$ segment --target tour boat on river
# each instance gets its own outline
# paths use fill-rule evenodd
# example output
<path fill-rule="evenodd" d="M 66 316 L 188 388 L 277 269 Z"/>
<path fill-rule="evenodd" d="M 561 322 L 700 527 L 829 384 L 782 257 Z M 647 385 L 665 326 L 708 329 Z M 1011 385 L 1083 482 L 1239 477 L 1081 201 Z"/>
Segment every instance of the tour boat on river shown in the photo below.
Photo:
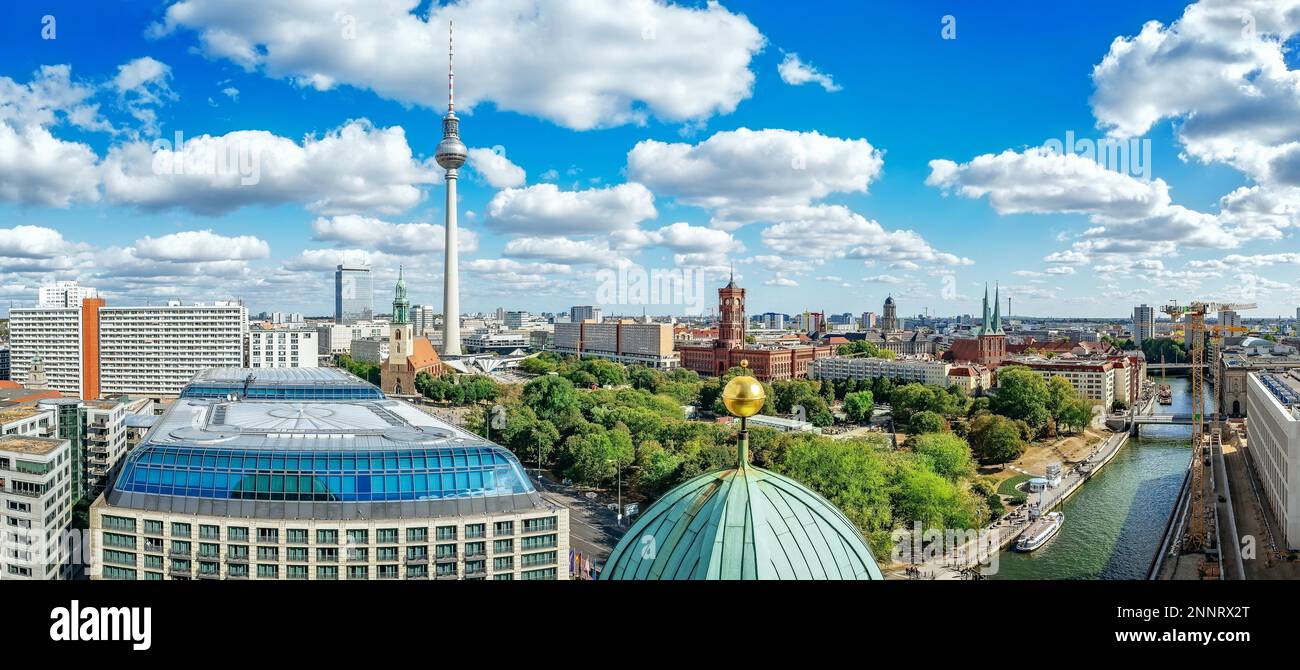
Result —
<path fill-rule="evenodd" d="M 1064 512 L 1055 511 L 1044 515 L 1035 520 L 1019 537 L 1015 545 L 1016 550 L 1022 552 L 1030 552 L 1040 548 L 1059 532 L 1064 522 Z"/>

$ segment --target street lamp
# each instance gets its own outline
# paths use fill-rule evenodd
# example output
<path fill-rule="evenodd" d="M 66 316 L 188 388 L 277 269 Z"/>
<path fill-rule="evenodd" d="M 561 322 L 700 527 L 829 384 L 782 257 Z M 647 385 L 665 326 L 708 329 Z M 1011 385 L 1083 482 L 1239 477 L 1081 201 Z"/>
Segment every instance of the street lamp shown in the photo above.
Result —
<path fill-rule="evenodd" d="M 621 528 L 621 523 L 623 516 L 623 507 L 621 503 L 621 459 L 607 459 L 607 462 L 614 462 L 616 465 L 616 475 L 618 483 L 617 494 L 617 523 Z"/>

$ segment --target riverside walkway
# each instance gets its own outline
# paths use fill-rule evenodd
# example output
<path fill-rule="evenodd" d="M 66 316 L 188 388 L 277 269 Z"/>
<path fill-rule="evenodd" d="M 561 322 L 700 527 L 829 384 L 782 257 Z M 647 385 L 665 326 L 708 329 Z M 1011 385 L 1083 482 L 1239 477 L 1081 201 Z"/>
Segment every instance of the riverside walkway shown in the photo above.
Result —
<path fill-rule="evenodd" d="M 964 579 L 982 564 L 988 566 L 987 560 L 993 552 L 999 552 L 1014 541 L 1031 524 L 1028 502 L 983 528 L 978 539 L 969 540 L 957 549 L 933 560 L 915 563 L 911 568 L 890 571 L 886 578 L 895 579 Z M 1059 486 L 1042 491 L 1041 508 L 1045 513 L 1062 503 L 1113 458 L 1129 439 L 1129 435 L 1125 430 L 1112 434 L 1103 441 L 1083 460 L 1064 473 Z M 1037 493 L 1030 497 L 1037 500 Z"/>

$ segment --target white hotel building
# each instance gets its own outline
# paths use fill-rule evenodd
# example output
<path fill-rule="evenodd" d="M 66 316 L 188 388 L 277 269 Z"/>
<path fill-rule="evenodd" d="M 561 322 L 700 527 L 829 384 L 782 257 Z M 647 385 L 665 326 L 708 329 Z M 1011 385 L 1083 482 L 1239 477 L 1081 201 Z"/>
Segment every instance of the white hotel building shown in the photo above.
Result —
<path fill-rule="evenodd" d="M 1286 546 L 1290 549 L 1300 549 L 1300 371 L 1291 371 L 1286 374 L 1277 373 L 1253 372 L 1247 376 L 1248 443 L 1251 459 L 1270 507 L 1283 533 Z"/>
<path fill-rule="evenodd" d="M 916 382 L 941 386 L 948 386 L 950 382 L 947 374 L 952 366 L 948 363 L 927 358 L 909 358 L 901 357 L 894 359 L 874 358 L 863 356 L 854 357 L 846 356 L 834 356 L 813 360 L 809 375 L 814 379 L 827 379 L 837 381 L 848 379 L 869 380 L 882 377 L 907 382 Z"/>

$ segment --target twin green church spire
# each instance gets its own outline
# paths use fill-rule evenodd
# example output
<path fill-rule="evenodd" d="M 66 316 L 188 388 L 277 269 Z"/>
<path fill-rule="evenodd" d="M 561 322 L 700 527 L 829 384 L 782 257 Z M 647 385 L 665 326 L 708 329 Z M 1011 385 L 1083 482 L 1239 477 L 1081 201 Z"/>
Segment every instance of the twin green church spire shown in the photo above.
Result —
<path fill-rule="evenodd" d="M 995 287 L 995 291 L 994 302 L 991 317 L 990 313 L 989 298 L 986 284 L 983 302 L 983 317 L 981 326 L 977 333 L 978 336 L 993 335 L 1005 335 L 1001 324 L 1000 309 L 1000 287 Z"/>

